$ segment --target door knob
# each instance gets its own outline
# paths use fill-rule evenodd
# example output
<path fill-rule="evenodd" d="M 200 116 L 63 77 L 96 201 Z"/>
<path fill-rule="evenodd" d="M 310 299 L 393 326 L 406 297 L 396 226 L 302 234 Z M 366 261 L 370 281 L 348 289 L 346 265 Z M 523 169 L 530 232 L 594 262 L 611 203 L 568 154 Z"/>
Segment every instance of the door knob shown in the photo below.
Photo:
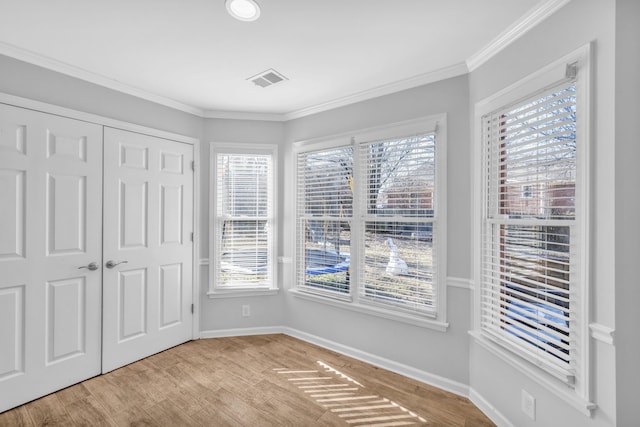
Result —
<path fill-rule="evenodd" d="M 97 263 L 96 262 L 92 262 L 85 266 L 78 267 L 78 269 L 85 269 L 85 268 L 91 271 L 94 271 L 98 269 L 99 267 Z"/>
<path fill-rule="evenodd" d="M 113 260 L 110 260 L 106 262 L 105 266 L 110 269 L 111 269 L 120 264 L 124 263 L 128 263 L 128 261 L 123 261 L 117 262 Z"/>

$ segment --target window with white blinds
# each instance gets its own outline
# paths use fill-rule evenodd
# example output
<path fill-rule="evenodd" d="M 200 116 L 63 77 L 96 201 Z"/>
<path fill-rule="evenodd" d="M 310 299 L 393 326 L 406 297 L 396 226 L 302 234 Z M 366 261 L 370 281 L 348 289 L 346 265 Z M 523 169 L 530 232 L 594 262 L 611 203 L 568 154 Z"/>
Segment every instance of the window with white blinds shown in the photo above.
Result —
<path fill-rule="evenodd" d="M 297 290 L 347 302 L 362 310 L 404 318 L 420 319 L 421 324 L 445 318 L 438 290 L 442 286 L 438 280 L 439 266 L 445 258 L 435 248 L 441 228 L 439 219 L 443 169 L 438 153 L 444 153 L 445 131 L 436 131 L 438 120 L 445 126 L 445 116 L 438 116 L 429 120 L 418 120 L 384 128 L 356 132 L 341 144 L 338 140 L 314 143 L 310 148 L 297 149 L 296 199 L 297 251 L 296 256 Z"/>
<path fill-rule="evenodd" d="M 272 153 L 265 154 L 252 152 L 244 153 L 233 153 L 221 151 L 214 153 L 215 188 L 214 199 L 215 216 L 214 245 L 214 266 L 211 270 L 214 289 L 245 288 L 274 288 L 274 162 Z"/>
<path fill-rule="evenodd" d="M 436 207 L 434 203 L 436 188 L 436 142 L 434 133 L 362 143 L 359 148 L 361 163 L 360 179 L 363 184 L 360 228 L 362 232 L 360 251 L 361 297 L 377 304 L 392 305 L 400 309 L 417 312 L 433 312 L 436 302 L 433 239 Z"/>
<path fill-rule="evenodd" d="M 578 148 L 576 86 L 574 81 L 564 81 L 528 98 L 482 117 L 484 148 L 484 210 L 481 241 L 481 293 L 480 297 L 481 327 L 485 335 L 570 384 L 574 382 L 581 349 L 580 322 L 581 275 L 584 268 L 579 255 L 583 237 L 581 225 L 582 217 L 580 197 L 582 193 L 579 169 L 580 146 Z"/>
<path fill-rule="evenodd" d="M 297 199 L 298 273 L 298 285 L 311 291 L 323 292 L 339 296 L 349 297 L 350 291 L 351 228 L 353 211 L 353 148 L 349 146 L 317 151 L 306 152 L 298 154 L 297 163 L 298 190 Z"/>

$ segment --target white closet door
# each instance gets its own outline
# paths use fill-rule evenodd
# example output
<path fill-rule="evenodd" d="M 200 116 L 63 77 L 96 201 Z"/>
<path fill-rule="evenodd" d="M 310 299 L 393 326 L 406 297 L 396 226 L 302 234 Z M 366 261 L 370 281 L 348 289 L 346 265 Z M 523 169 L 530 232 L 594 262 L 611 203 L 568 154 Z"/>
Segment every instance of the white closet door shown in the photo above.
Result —
<path fill-rule="evenodd" d="M 193 172 L 191 166 L 194 151 L 191 145 L 105 127 L 104 174 L 104 262 L 103 297 L 104 301 L 103 334 L 103 373 L 192 339 L 192 276 Z"/>
<path fill-rule="evenodd" d="M 101 373 L 101 310 L 102 132 L 101 126 L 0 104 L 0 412 Z M 92 264 L 96 269 L 83 268 Z"/>

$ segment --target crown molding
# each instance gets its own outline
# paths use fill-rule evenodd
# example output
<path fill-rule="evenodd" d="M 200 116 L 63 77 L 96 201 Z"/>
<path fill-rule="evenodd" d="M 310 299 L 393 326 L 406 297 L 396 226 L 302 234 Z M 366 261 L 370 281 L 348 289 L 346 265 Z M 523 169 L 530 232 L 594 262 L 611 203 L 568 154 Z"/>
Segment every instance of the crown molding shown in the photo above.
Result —
<path fill-rule="evenodd" d="M 462 75 L 469 73 L 466 63 L 462 62 L 454 65 L 381 86 L 336 99 L 331 101 L 283 114 L 286 121 L 291 120 L 315 114 L 367 100 L 390 94 L 435 82 Z"/>
<path fill-rule="evenodd" d="M 285 122 L 401 91 L 466 74 L 476 69 L 549 16 L 572 0 L 543 0 L 516 22 L 510 26 L 490 43 L 463 62 L 447 67 L 349 95 L 316 105 L 284 113 L 272 113 L 208 110 L 193 106 L 128 85 L 107 77 L 4 42 L 0 42 L 0 54 L 95 84 L 126 94 L 203 118 L 209 118 Z"/>
<path fill-rule="evenodd" d="M 572 0 L 543 0 L 517 21 L 512 24 L 492 41 L 484 47 L 467 59 L 466 64 L 469 72 L 473 71 L 486 62 L 548 17 L 570 2 Z"/>
<path fill-rule="evenodd" d="M 267 121 L 283 122 L 287 120 L 285 114 L 273 113 L 246 112 L 236 111 L 208 110 L 205 110 L 203 117 L 206 118 L 223 119 L 244 120 Z"/>
<path fill-rule="evenodd" d="M 126 94 L 161 105 L 204 118 L 204 111 L 199 108 L 176 101 L 172 99 L 157 95 L 104 76 L 54 59 L 4 42 L 0 42 L 0 54 L 44 68 L 91 83 Z"/>

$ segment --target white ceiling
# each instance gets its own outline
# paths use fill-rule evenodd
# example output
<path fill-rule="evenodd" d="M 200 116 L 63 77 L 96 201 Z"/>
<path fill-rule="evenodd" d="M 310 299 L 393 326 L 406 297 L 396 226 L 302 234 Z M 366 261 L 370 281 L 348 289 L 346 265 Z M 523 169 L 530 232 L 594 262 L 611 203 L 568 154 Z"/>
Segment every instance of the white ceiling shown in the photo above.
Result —
<path fill-rule="evenodd" d="M 248 23 L 235 20 L 227 14 L 223 0 L 0 0 L 0 53 L 203 116 L 253 116 L 290 118 L 468 72 L 569 0 L 257 0 L 262 10 L 260 20 Z M 246 79 L 272 67 L 290 80 L 265 88 L 257 87 Z"/>

